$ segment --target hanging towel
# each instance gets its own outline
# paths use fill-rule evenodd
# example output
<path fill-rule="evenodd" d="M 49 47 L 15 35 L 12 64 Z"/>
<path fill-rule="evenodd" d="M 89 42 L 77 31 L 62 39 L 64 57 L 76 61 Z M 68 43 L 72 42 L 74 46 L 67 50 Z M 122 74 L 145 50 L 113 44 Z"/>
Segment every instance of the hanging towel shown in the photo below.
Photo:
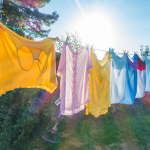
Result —
<path fill-rule="evenodd" d="M 119 103 L 122 104 L 133 104 L 134 102 L 137 90 L 137 65 L 138 65 L 137 61 L 134 61 L 130 60 L 127 54 L 124 54 L 124 55 L 126 62 L 126 76 L 125 91 L 125 99 Z"/>
<path fill-rule="evenodd" d="M 146 82 L 146 67 L 144 59 L 143 62 L 140 57 L 138 55 L 134 55 L 133 58 L 133 60 L 138 62 L 137 71 L 137 89 L 136 98 L 141 98 L 145 96 L 145 92 Z"/>
<path fill-rule="evenodd" d="M 111 93 L 110 103 L 112 104 L 119 103 L 123 100 L 125 99 L 125 91 L 126 75 L 126 61 L 124 57 L 121 58 L 113 52 L 110 54 L 112 54 L 112 58 L 111 73 L 111 80 L 110 87 L 111 85 L 110 89 Z"/>
<path fill-rule="evenodd" d="M 85 108 L 85 104 L 89 102 L 90 102 L 89 85 L 88 81 L 89 69 L 93 67 L 91 58 L 90 51 L 83 47 L 76 51 L 73 50 L 71 45 L 70 42 L 67 46 L 64 42 L 61 55 L 58 69 L 57 74 L 59 76 L 61 76 L 60 91 L 60 100 L 61 98 L 60 107 L 61 115 L 72 115 L 76 113 L 77 113 Z"/>
<path fill-rule="evenodd" d="M 106 114 L 108 111 L 108 107 L 110 107 L 110 72 L 111 54 L 108 53 L 108 51 L 105 55 L 104 59 L 100 62 L 99 61 L 97 58 L 95 53 L 93 49 L 91 52 L 91 56 L 92 60 L 93 68 L 90 69 L 89 83 L 90 97 L 91 103 L 90 101 L 87 105 L 86 103 L 86 114 L 87 116 L 90 112 L 94 117 L 98 118 L 97 117 L 102 114 Z"/>
<path fill-rule="evenodd" d="M 4 94 L 7 91 L 13 90 L 16 88 L 41 88 L 46 90 L 52 93 L 57 87 L 56 67 L 55 64 L 55 41 L 48 38 L 42 41 L 36 42 L 38 41 L 32 41 L 24 38 L 18 35 L 0 23 L 0 95 Z"/>

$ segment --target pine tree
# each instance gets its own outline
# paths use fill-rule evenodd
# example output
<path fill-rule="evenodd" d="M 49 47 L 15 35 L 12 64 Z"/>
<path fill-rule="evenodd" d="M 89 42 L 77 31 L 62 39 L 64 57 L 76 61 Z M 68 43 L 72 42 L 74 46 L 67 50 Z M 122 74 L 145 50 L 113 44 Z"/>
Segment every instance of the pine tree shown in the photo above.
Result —
<path fill-rule="evenodd" d="M 45 6 L 45 4 L 50 2 L 50 0 L 3 0 L 2 9 L 2 23 L 13 27 L 22 29 L 35 33 L 36 34 L 32 34 L 28 33 L 28 34 L 21 30 L 15 29 L 10 28 L 12 30 L 18 34 L 29 39 L 32 39 L 36 37 L 40 37 L 36 33 L 45 36 L 47 36 L 51 29 L 47 30 L 42 29 L 42 26 L 43 24 L 49 27 L 58 20 L 59 16 L 55 10 L 52 14 L 45 14 L 38 11 L 38 9 Z"/>

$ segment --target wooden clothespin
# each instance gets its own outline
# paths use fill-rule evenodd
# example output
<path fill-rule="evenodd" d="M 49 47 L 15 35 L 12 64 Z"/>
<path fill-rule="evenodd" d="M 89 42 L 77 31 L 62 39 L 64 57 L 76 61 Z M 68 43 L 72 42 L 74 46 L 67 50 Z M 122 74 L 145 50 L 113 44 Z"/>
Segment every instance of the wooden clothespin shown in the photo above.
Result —
<path fill-rule="evenodd" d="M 115 49 L 109 47 L 109 53 L 112 53 Z"/>

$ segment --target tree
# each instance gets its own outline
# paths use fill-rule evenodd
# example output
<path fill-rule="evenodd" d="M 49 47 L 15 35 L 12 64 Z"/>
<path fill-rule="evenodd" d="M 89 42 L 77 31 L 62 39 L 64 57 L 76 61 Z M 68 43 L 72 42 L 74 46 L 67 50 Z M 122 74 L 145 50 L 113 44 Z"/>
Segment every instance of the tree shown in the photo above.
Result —
<path fill-rule="evenodd" d="M 39 34 L 44 36 L 48 36 L 48 34 L 50 31 L 50 29 L 48 30 L 41 29 L 43 24 L 49 27 L 58 20 L 59 16 L 55 10 L 51 15 L 49 14 L 45 14 L 38 11 L 38 9 L 45 6 L 45 4 L 50 2 L 50 0 L 3 0 L 2 9 L 2 23 L 7 25 L 12 26 L 16 28 L 20 28 L 31 32 L 35 33 L 35 34 L 25 33 L 24 32 L 24 31 L 16 29 L 10 29 L 12 30 L 18 34 L 29 39 L 33 39 L 35 37 L 39 37 L 39 35 L 36 35 Z"/>
<path fill-rule="evenodd" d="M 148 55 L 150 54 L 149 45 L 145 45 L 145 51 L 144 49 L 143 51 L 144 45 L 140 45 L 141 49 L 140 48 L 141 54 L 142 56 L 144 52 L 147 56 Z"/>
<path fill-rule="evenodd" d="M 72 44 L 72 48 L 75 50 L 78 50 L 81 46 L 81 40 L 78 35 L 77 32 L 71 33 L 66 32 L 66 38 L 63 36 L 62 35 L 59 42 L 56 42 L 56 49 L 61 52 L 62 46 L 62 42 L 64 41 L 65 42 L 68 37 L 68 43 L 71 43 Z"/>
<path fill-rule="evenodd" d="M 146 55 L 149 55 L 150 54 L 149 45 L 146 45 L 145 47 L 145 51 L 144 51 Z"/>
<path fill-rule="evenodd" d="M 143 49 L 144 45 L 140 45 L 140 47 L 141 57 L 143 54 Z"/>
<path fill-rule="evenodd" d="M 0 0 L 0 23 L 2 19 L 1 10 L 2 12 L 2 2 L 4 1 Z"/>

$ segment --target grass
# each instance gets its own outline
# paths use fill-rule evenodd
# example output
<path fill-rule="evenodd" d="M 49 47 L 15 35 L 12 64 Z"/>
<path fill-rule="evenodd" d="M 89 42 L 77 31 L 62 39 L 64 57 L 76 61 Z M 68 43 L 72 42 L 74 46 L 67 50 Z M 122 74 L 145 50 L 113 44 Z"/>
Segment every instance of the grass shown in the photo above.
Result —
<path fill-rule="evenodd" d="M 22 143 L 20 147 L 17 148 L 20 150 L 149 150 L 150 144 L 150 114 L 149 107 L 147 107 L 148 100 L 146 98 L 146 102 L 144 105 L 144 100 L 136 99 L 134 105 L 117 104 L 113 104 L 109 109 L 108 114 L 102 115 L 95 119 L 92 115 L 85 115 L 85 110 L 82 111 L 72 116 L 62 116 L 61 122 L 58 126 L 58 130 L 62 138 L 60 144 L 51 144 L 43 140 L 40 136 L 40 131 L 50 124 L 54 124 L 46 119 L 37 130 L 31 140 L 26 142 L 27 143 Z"/>

